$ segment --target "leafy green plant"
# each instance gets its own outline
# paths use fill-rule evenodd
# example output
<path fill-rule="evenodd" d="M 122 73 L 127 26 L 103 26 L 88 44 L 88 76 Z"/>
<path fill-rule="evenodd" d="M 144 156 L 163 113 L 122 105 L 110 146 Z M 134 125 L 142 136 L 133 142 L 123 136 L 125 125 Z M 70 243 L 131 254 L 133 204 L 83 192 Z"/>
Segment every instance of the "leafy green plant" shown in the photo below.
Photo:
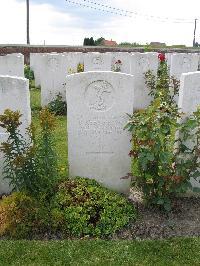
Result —
<path fill-rule="evenodd" d="M 33 85 L 34 87 L 34 82 L 33 84 L 35 77 L 34 76 L 34 72 L 33 71 L 30 67 L 29 65 L 25 65 L 24 68 L 24 74 L 25 78 L 29 80 L 29 87 L 30 89 Z"/>
<path fill-rule="evenodd" d="M 66 181 L 60 184 L 53 200 L 52 211 L 52 215 L 55 227 L 64 233 L 76 236 L 83 236 L 87 235 L 92 236 L 107 236 L 115 232 L 128 224 L 131 219 L 136 219 L 135 210 L 132 204 L 129 203 L 126 198 L 101 186 L 94 180 L 79 178 L 74 178 L 76 179 Z"/>
<path fill-rule="evenodd" d="M 38 140 L 37 141 L 37 152 L 36 152 L 38 167 L 38 172 L 40 177 L 41 188 L 42 186 L 44 192 L 50 193 L 54 186 L 58 178 L 58 174 L 57 155 L 55 151 L 55 143 L 54 136 L 53 136 L 56 125 L 55 118 L 53 114 L 47 109 L 49 108 L 43 108 L 45 109 L 41 110 L 39 118 L 40 118 L 40 125 L 41 129 Z"/>
<path fill-rule="evenodd" d="M 55 122 L 55 117 L 50 113 L 48 109 L 43 109 L 40 113 L 40 122 L 41 130 L 38 138 L 35 137 L 35 128 L 31 125 L 27 130 L 27 137 L 23 137 L 20 133 L 19 127 L 21 124 L 20 119 L 22 115 L 18 111 L 14 112 L 10 110 L 5 110 L 4 114 L 0 116 L 0 126 L 6 129 L 7 133 L 9 133 L 8 141 L 1 144 L 0 149 L 5 154 L 5 161 L 3 170 L 4 178 L 8 179 L 13 190 L 16 191 L 26 192 L 31 195 L 38 197 L 44 194 L 52 193 L 51 192 L 58 177 L 57 166 L 57 157 L 55 151 L 53 133 L 56 125 Z"/>
<path fill-rule="evenodd" d="M 25 65 L 24 68 L 24 72 L 25 78 L 29 79 L 30 81 L 33 80 L 34 80 L 34 73 L 32 69 L 31 69 L 29 65 Z"/>
<path fill-rule="evenodd" d="M 145 73 L 145 82 L 149 90 L 149 95 L 151 95 L 154 101 L 158 98 L 165 104 L 172 105 L 175 112 L 176 114 L 178 110 L 176 102 L 175 100 L 179 93 L 179 91 L 180 81 L 176 79 L 172 76 L 173 77 L 169 76 L 169 70 L 166 61 L 165 56 L 163 56 L 159 55 L 160 59 L 160 63 L 158 68 L 157 75 L 154 75 L 150 70 Z"/>
<path fill-rule="evenodd" d="M 186 125 L 178 123 L 182 115 L 179 113 L 175 98 L 178 93 L 179 83 L 173 77 L 169 77 L 167 65 L 164 56 L 160 56 L 160 64 L 156 78 L 149 70 L 146 74 L 146 83 L 153 99 L 150 105 L 144 110 L 139 110 L 133 113 L 135 114 L 129 116 L 130 120 L 125 127 L 132 133 L 132 148 L 130 155 L 133 159 L 136 171 L 135 175 L 136 185 L 142 189 L 145 198 L 147 203 L 161 206 L 168 212 L 171 208 L 171 197 L 176 193 L 181 193 L 186 191 L 189 184 L 189 173 L 194 165 L 195 167 L 197 163 L 197 153 L 194 157 L 193 152 L 187 153 L 187 161 L 186 159 L 183 165 L 183 158 L 186 154 L 186 150 L 183 150 L 183 142 L 180 147 L 179 154 L 174 152 L 174 148 L 177 141 L 174 134 L 180 129 L 185 138 L 189 137 L 189 131 L 194 130 L 200 125 L 197 116 L 193 122 L 189 119 Z"/>
<path fill-rule="evenodd" d="M 36 189 L 38 180 L 37 176 L 35 155 L 34 133 L 34 129 L 31 125 L 27 132 L 27 141 L 20 133 L 19 127 L 21 124 L 20 119 L 22 115 L 18 111 L 14 112 L 7 109 L 4 114 L 0 115 L 0 126 L 6 129 L 6 131 L 9 135 L 7 142 L 1 143 L 0 149 L 5 155 L 5 161 L 3 170 L 4 178 L 8 179 L 11 187 L 13 187 L 13 190 L 25 191 L 29 191 L 33 194 Z"/>
<path fill-rule="evenodd" d="M 58 94 L 55 99 L 48 104 L 48 108 L 50 111 L 51 112 L 55 114 L 56 115 L 66 115 L 67 111 L 67 106 L 66 101 L 63 101 L 63 98 L 61 94 Z"/>

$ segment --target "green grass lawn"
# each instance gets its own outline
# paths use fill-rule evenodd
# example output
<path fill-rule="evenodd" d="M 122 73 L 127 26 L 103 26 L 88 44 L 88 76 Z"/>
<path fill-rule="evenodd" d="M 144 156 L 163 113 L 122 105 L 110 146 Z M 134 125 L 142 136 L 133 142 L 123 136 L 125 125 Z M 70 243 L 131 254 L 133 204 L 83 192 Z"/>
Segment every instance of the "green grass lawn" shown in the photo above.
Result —
<path fill-rule="evenodd" d="M 117 265 L 146 265 L 150 266 L 161 265 L 193 265 L 191 266 L 200 265 L 200 238 L 179 238 L 175 239 L 155 241 L 151 240 L 141 241 L 126 241 L 120 240 L 116 241 L 88 240 L 73 241 L 69 240 L 63 241 L 10 241 L 4 240 L 0 241 L 0 265 L 45 265 Z M 60 167 L 64 175 L 68 174 L 66 130 L 66 117 L 57 117 L 58 123 L 55 134 L 56 142 L 56 147 L 60 160 Z M 40 90 L 31 90 L 31 100 L 33 121 L 37 126 L 39 122 L 38 117 L 40 106 Z"/>
<path fill-rule="evenodd" d="M 51 266 L 58 265 L 146 265 L 150 266 L 161 265 L 165 266 L 176 265 L 200 265 L 200 239 L 177 239 L 161 241 L 105 241 L 101 240 L 59 241 L 45 241 L 41 242 L 37 241 L 1 241 L 0 246 L 0 265 L 53 265 Z"/>

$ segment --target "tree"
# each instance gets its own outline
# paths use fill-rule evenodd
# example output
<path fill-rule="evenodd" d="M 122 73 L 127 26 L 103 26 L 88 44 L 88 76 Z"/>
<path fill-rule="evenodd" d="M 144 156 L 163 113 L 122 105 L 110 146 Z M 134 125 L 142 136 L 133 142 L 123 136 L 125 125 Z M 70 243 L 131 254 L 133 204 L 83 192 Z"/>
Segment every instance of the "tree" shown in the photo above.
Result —
<path fill-rule="evenodd" d="M 102 45 L 102 42 L 106 39 L 102 37 L 101 37 L 96 40 L 95 41 L 95 45 L 98 46 Z"/>
<path fill-rule="evenodd" d="M 105 40 L 105 38 L 101 37 L 95 40 L 93 39 L 95 38 L 92 37 L 88 38 L 84 38 L 84 40 L 83 45 L 86 46 L 98 46 L 102 45 L 103 40 Z"/>
<path fill-rule="evenodd" d="M 88 38 L 84 38 L 84 40 L 83 45 L 86 46 L 86 42 L 87 40 L 86 39 Z"/>
<path fill-rule="evenodd" d="M 90 38 L 84 38 L 84 46 L 89 46 L 90 44 Z"/>

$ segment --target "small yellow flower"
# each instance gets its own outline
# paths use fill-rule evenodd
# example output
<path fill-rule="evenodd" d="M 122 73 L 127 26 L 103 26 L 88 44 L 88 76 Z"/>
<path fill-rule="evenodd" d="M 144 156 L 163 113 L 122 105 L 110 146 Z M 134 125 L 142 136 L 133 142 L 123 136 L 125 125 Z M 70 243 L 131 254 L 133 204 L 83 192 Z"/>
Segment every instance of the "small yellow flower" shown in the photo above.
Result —
<path fill-rule="evenodd" d="M 78 73 L 83 72 L 84 72 L 84 64 L 79 63 L 77 67 L 77 71 Z"/>

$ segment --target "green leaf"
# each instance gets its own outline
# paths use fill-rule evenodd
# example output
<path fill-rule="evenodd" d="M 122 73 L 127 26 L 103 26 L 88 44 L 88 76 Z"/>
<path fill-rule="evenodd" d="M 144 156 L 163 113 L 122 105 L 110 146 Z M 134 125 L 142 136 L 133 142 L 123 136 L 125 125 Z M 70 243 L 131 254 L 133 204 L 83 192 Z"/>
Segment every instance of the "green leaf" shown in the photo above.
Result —
<path fill-rule="evenodd" d="M 191 190 L 196 193 L 200 193 L 200 187 L 198 188 L 199 187 L 195 187 Z"/>
<path fill-rule="evenodd" d="M 148 160 L 152 162 L 153 160 L 154 162 L 154 158 L 155 158 L 153 153 L 148 153 L 146 157 Z"/>
<path fill-rule="evenodd" d="M 160 152 L 160 159 L 163 164 L 168 164 L 171 158 L 172 154 L 169 152 Z"/>
<path fill-rule="evenodd" d="M 171 211 L 172 207 L 171 209 L 171 203 L 170 202 L 166 202 L 164 205 L 164 209 L 168 212 Z"/>
<path fill-rule="evenodd" d="M 157 202 L 158 205 L 163 205 L 164 203 L 164 199 L 159 199 Z"/>
<path fill-rule="evenodd" d="M 199 178 L 200 176 L 200 172 L 198 170 L 194 172 L 194 174 L 193 172 L 191 176 L 196 179 L 197 178 Z"/>

